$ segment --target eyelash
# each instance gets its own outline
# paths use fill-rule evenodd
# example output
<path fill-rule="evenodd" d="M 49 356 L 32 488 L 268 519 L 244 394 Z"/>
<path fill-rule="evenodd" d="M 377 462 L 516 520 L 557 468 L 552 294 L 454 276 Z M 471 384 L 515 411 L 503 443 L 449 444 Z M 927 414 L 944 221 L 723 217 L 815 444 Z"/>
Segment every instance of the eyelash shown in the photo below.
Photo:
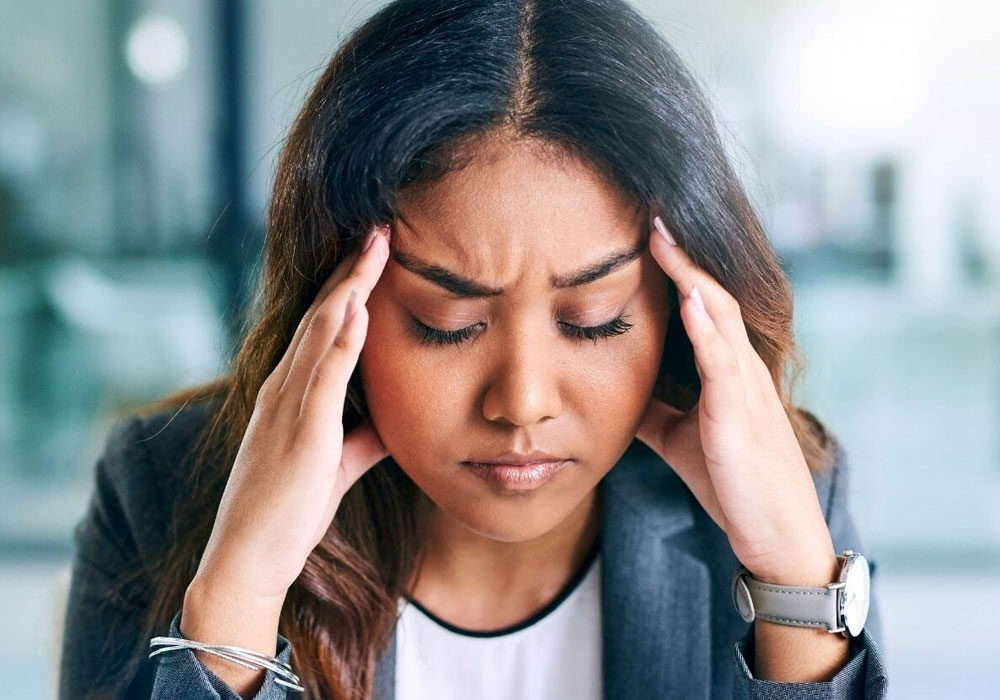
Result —
<path fill-rule="evenodd" d="M 629 330 L 634 324 L 627 322 L 624 313 L 610 321 L 597 326 L 580 326 L 559 322 L 569 337 L 579 340 L 593 340 L 596 346 L 597 338 L 608 338 L 623 334 Z M 469 339 L 475 332 L 478 324 L 454 331 L 441 330 L 431 327 L 412 317 L 414 332 L 422 344 L 457 345 Z"/>

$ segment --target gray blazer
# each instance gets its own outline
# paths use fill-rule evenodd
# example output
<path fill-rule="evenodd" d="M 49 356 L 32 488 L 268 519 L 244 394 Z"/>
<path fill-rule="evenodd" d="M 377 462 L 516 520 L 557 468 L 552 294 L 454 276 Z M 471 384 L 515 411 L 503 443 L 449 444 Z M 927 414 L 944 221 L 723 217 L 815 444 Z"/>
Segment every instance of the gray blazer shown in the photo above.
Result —
<path fill-rule="evenodd" d="M 888 684 L 883 662 L 878 604 L 874 595 L 866 630 L 850 642 L 849 663 L 828 683 L 777 683 L 752 677 L 753 629 L 737 615 L 730 597 L 731 578 L 737 563 L 724 534 L 710 519 L 672 469 L 637 438 L 602 482 L 601 587 L 604 697 L 612 700 L 713 699 L 884 698 Z M 106 697 L 138 699 L 240 700 L 238 696 L 188 650 L 168 652 L 148 660 L 149 639 L 139 639 L 138 620 L 147 599 L 143 581 L 117 600 L 108 597 L 110 583 L 124 566 L 148 560 L 166 537 L 172 505 L 181 494 L 183 476 L 177 468 L 205 414 L 207 403 L 189 405 L 181 411 L 119 420 L 110 430 L 95 469 L 94 488 L 87 512 L 74 529 L 75 554 L 63 638 L 59 699 L 76 700 L 100 687 L 109 689 Z M 848 509 L 847 464 L 839 442 L 834 469 L 813 478 L 838 552 L 846 548 L 866 552 Z M 395 638 L 378 660 L 375 700 L 394 700 Z M 271 700 L 302 697 L 276 684 L 270 671 L 256 698 Z M 278 634 L 278 656 L 289 663 L 291 647 L 287 638 Z M 179 637 L 180 609 L 162 633 Z"/>

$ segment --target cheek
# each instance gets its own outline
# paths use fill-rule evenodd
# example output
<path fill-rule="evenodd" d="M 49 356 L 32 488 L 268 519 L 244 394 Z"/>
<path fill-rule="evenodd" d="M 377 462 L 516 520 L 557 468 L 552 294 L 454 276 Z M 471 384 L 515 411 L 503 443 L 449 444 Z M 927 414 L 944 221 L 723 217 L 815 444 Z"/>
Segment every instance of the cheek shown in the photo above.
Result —
<path fill-rule="evenodd" d="M 582 427 L 580 433 L 587 442 L 592 454 L 605 456 L 625 447 L 637 430 L 656 381 L 663 344 L 658 324 L 653 324 L 646 314 L 632 313 L 631 318 L 635 326 L 616 343 L 610 344 L 606 354 L 591 350 L 589 362 L 584 350 L 579 356 L 578 367 L 587 367 L 576 371 L 575 379 L 567 384 L 564 408 L 571 409 Z"/>
<path fill-rule="evenodd" d="M 667 299 L 659 295 L 654 282 L 654 288 L 640 293 L 633 301 L 628 311 L 628 321 L 634 325 L 627 333 L 609 341 L 599 340 L 596 347 L 589 343 L 579 345 L 572 358 L 576 377 L 573 403 L 584 408 L 587 422 L 606 421 L 614 414 L 626 421 L 643 411 L 657 379 L 664 347 L 668 315 Z"/>
<path fill-rule="evenodd" d="M 634 346 L 629 354 L 628 369 L 637 385 L 649 388 L 655 382 L 660 366 L 665 343 L 669 314 L 668 301 L 664 290 L 664 297 L 646 294 L 638 300 L 642 322 L 634 330 L 640 331 L 631 340 Z"/>
<path fill-rule="evenodd" d="M 373 420 L 388 450 L 402 463 L 412 463 L 429 454 L 448 454 L 438 448 L 454 441 L 448 430 L 463 424 L 464 405 L 456 382 L 446 363 L 428 363 L 428 353 L 414 350 L 413 342 L 405 333 L 405 320 L 397 306 L 389 302 L 376 288 L 368 301 L 369 319 L 368 332 L 359 363 L 365 398 Z"/>

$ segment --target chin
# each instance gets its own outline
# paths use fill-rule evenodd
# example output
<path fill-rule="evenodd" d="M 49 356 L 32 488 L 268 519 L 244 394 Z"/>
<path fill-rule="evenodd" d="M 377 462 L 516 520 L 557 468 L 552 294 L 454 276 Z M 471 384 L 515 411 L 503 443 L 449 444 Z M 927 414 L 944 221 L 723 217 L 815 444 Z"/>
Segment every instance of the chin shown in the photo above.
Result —
<path fill-rule="evenodd" d="M 520 542 L 532 540 L 553 530 L 574 512 L 587 497 L 590 489 L 578 487 L 568 490 L 552 482 L 536 490 L 516 493 L 498 493 L 487 484 L 457 489 L 455 484 L 443 484 L 444 490 L 426 489 L 415 479 L 424 496 L 434 505 L 438 515 L 482 537 L 501 542 Z M 479 477 L 471 477 L 477 482 Z"/>
<path fill-rule="evenodd" d="M 458 512 L 441 510 L 450 518 L 464 526 L 468 530 L 482 537 L 500 542 L 521 542 L 533 540 L 551 531 L 564 519 L 544 508 L 535 507 L 533 508 L 517 508 L 515 513 L 490 513 L 486 508 L 470 511 L 466 508 Z"/>

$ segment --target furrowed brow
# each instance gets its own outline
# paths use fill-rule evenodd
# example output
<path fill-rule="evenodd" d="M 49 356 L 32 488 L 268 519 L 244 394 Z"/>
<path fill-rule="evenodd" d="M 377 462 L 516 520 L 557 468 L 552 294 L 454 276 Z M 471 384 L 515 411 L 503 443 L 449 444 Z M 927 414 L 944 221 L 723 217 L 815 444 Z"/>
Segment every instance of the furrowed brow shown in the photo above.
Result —
<path fill-rule="evenodd" d="M 468 298 L 486 298 L 504 295 L 506 290 L 489 286 L 438 265 L 425 262 L 393 248 L 390 256 L 401 266 L 459 297 Z M 594 263 L 588 265 L 572 273 L 550 277 L 550 285 L 556 289 L 570 288 L 584 285 L 602 278 L 638 259 L 647 248 L 647 236 L 641 236 L 638 242 L 630 248 L 613 250 Z"/>

